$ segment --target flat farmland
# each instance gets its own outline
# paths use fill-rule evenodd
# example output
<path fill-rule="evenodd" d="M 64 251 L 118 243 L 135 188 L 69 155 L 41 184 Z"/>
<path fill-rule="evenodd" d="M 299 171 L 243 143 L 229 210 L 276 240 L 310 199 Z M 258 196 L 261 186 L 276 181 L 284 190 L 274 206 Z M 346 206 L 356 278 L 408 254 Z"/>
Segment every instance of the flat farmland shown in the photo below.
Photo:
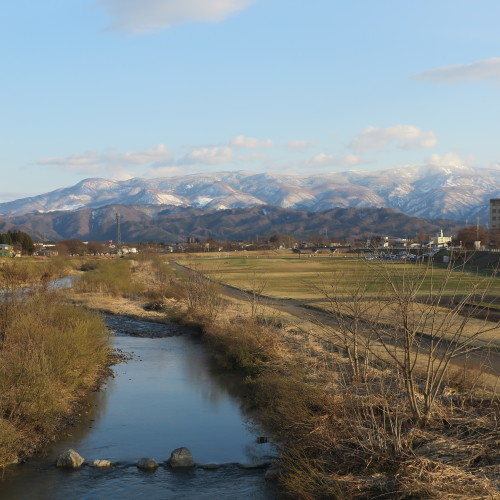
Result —
<path fill-rule="evenodd" d="M 441 287 L 443 296 L 463 295 L 475 288 L 487 291 L 488 296 L 497 298 L 500 294 L 500 280 L 458 269 L 453 271 L 437 266 L 433 267 L 426 264 L 393 262 L 389 261 L 368 261 L 359 258 L 343 257 L 311 257 L 255 255 L 231 257 L 222 255 L 218 258 L 195 257 L 179 261 L 183 265 L 197 270 L 220 282 L 248 291 L 255 290 L 269 297 L 293 299 L 306 302 L 325 300 L 325 296 L 321 289 L 327 289 L 331 293 L 348 298 L 357 288 L 362 287 L 366 298 L 373 299 L 381 297 L 387 292 L 391 282 L 400 288 L 412 286 L 417 287 L 415 296 L 423 298 L 432 291 L 436 293 Z"/>

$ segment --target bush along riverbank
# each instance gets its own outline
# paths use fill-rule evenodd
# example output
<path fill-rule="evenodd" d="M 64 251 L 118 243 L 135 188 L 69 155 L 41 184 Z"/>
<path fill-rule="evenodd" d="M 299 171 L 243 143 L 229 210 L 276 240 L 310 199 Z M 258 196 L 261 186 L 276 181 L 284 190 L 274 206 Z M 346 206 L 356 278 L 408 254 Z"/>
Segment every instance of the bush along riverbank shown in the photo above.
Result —
<path fill-rule="evenodd" d="M 246 382 L 246 404 L 253 409 L 258 419 L 279 444 L 282 456 L 278 480 L 284 495 L 294 499 L 409 498 L 493 498 L 498 494 L 500 475 L 500 434 L 498 426 L 499 403 L 495 394 L 479 389 L 481 374 L 466 369 L 454 370 L 445 358 L 446 371 L 436 372 L 443 354 L 426 355 L 423 345 L 419 350 L 410 345 L 407 350 L 377 343 L 377 338 L 359 330 L 360 322 L 336 309 L 331 314 L 338 324 L 316 324 L 272 309 L 256 294 L 248 293 L 248 301 L 238 301 L 223 294 L 220 286 L 195 272 L 177 275 L 164 264 L 155 259 L 131 263 L 131 279 L 148 285 L 133 296 L 123 293 L 128 298 L 120 301 L 115 297 L 107 303 L 107 310 L 123 311 L 129 309 L 134 316 L 142 308 L 145 316 L 153 314 L 160 320 L 162 315 L 196 328 L 201 332 L 221 367 L 241 374 Z M 77 298 L 91 305 L 104 304 L 104 298 L 97 300 L 93 291 Z M 414 306 L 400 298 L 399 302 L 407 312 Z"/>
<path fill-rule="evenodd" d="M 0 289 L 7 290 L 0 299 L 0 467 L 18 461 L 20 457 L 32 454 L 43 444 L 56 438 L 60 429 L 74 414 L 79 404 L 88 391 L 95 387 L 104 374 L 111 353 L 107 330 L 100 317 L 93 313 L 64 303 L 60 295 L 47 291 L 45 287 L 19 293 L 23 275 L 22 265 L 17 264 L 18 274 L 11 268 L 4 274 L 0 268 Z"/>

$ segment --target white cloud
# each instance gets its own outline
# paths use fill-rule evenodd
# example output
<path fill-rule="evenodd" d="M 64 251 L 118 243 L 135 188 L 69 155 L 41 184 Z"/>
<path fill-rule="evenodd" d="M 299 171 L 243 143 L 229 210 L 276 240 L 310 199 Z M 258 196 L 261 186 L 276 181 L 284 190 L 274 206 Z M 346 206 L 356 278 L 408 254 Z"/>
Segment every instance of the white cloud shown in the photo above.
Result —
<path fill-rule="evenodd" d="M 65 158 L 45 158 L 37 160 L 36 163 L 42 165 L 48 165 L 65 170 L 74 171 L 84 169 L 91 169 L 98 168 L 100 162 L 99 157 L 99 153 L 95 151 L 88 151 L 84 153 L 75 153 Z"/>
<path fill-rule="evenodd" d="M 465 159 L 454 153 L 446 153 L 442 155 L 438 154 L 433 154 L 429 157 L 427 161 L 429 164 L 443 167 L 456 166 L 465 166 L 469 164 L 474 159 L 471 157 Z"/>
<path fill-rule="evenodd" d="M 177 175 L 181 175 L 186 173 L 185 168 L 173 165 L 169 166 L 162 166 L 156 167 L 147 172 L 144 176 L 148 178 L 161 177 L 167 177 Z"/>
<path fill-rule="evenodd" d="M 307 166 L 336 166 L 345 165 L 354 166 L 363 163 L 363 159 L 356 155 L 348 155 L 341 157 L 331 155 L 323 153 L 321 153 L 314 156 L 311 160 L 307 162 Z"/>
<path fill-rule="evenodd" d="M 132 152 L 127 152 L 122 155 L 117 155 L 121 162 L 122 161 L 128 162 L 134 164 L 147 164 L 153 162 L 160 162 L 165 160 L 171 157 L 171 151 L 163 144 L 159 144 L 154 148 Z"/>
<path fill-rule="evenodd" d="M 500 83 L 500 58 L 496 57 L 467 64 L 448 66 L 434 69 L 415 75 L 415 79 L 426 82 L 455 83 L 465 81 L 489 81 L 495 83 Z"/>
<path fill-rule="evenodd" d="M 305 149 L 314 145 L 315 145 L 315 141 L 297 140 L 291 140 L 286 143 L 287 147 L 291 149 L 300 150 Z"/>
<path fill-rule="evenodd" d="M 171 156 L 171 152 L 162 143 L 154 148 L 143 150 L 133 151 L 122 153 L 118 153 L 111 151 L 87 151 L 83 153 L 76 153 L 64 158 L 46 158 L 37 160 L 36 164 L 50 166 L 62 170 L 86 174 L 95 173 L 109 174 L 116 178 L 128 178 L 133 175 L 123 169 L 133 167 L 133 166 L 154 165 L 160 164 L 168 160 Z"/>
<path fill-rule="evenodd" d="M 216 165 L 231 162 L 233 159 L 233 150 L 229 147 L 204 147 L 190 152 L 182 159 L 178 161 L 178 164 L 201 164 Z"/>
<path fill-rule="evenodd" d="M 176 24 L 181 24 L 193 22 L 217 22 L 221 21 L 230 15 L 243 9 L 252 4 L 255 0 L 99 0 L 97 6 L 106 9 L 112 19 L 112 29 L 138 34 L 146 34 L 155 33 Z"/>
<path fill-rule="evenodd" d="M 241 136 L 237 136 L 231 141 L 231 145 L 235 147 L 253 149 L 260 149 L 271 148 L 275 145 L 271 139 L 261 140 L 257 139 L 257 138 Z"/>
<path fill-rule="evenodd" d="M 409 125 L 397 125 L 395 126 L 382 129 L 371 126 L 360 132 L 352 141 L 352 149 L 356 152 L 362 152 L 378 150 L 385 148 L 391 144 L 395 144 L 397 148 L 408 149 L 417 149 L 434 147 L 437 143 L 437 137 L 435 133 L 431 131 L 425 131 L 415 126 Z"/>
<path fill-rule="evenodd" d="M 268 155 L 264 153 L 252 152 L 247 159 L 250 160 L 263 160 L 268 158 Z"/>

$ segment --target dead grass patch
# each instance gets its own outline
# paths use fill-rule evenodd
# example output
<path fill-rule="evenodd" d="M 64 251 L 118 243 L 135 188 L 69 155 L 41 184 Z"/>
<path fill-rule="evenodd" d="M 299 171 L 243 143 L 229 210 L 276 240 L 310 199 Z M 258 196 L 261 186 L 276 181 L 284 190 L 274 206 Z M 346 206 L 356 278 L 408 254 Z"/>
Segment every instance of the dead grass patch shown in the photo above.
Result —
<path fill-rule="evenodd" d="M 206 315 L 207 301 L 197 299 L 198 290 L 208 283 L 200 280 L 189 292 L 173 276 L 167 279 L 169 288 L 161 288 L 161 278 L 156 275 L 153 266 L 149 268 L 141 263 L 133 273 L 157 287 L 149 296 L 147 291 L 136 306 L 140 309 L 153 297 L 160 297 L 164 306 L 158 311 L 141 311 L 143 317 L 173 310 L 177 320 L 198 324 L 221 366 L 245 375 L 247 383 L 246 404 L 256 410 L 261 421 L 282 446 L 282 469 L 280 483 L 286 495 L 295 499 L 395 498 L 400 499 L 431 498 L 495 498 L 499 487 L 498 471 L 500 467 L 498 427 L 498 401 L 494 395 L 477 391 L 480 382 L 471 382 L 466 370 L 450 374 L 436 396 L 431 416 L 426 422 L 416 421 L 408 401 L 408 390 L 397 368 L 383 362 L 371 364 L 362 380 L 353 379 L 349 361 L 343 349 L 333 345 L 322 329 L 306 320 L 273 309 L 263 302 L 259 304 L 258 315 L 252 313 L 252 304 L 225 298 L 216 315 Z M 418 405 L 423 395 L 417 383 L 414 396 Z M 424 368 L 417 365 L 415 373 Z"/>
<path fill-rule="evenodd" d="M 3 341 L 0 350 L 0 466 L 9 462 L 20 453 L 31 453 L 43 440 L 52 439 L 63 420 L 71 414 L 77 402 L 84 392 L 94 386 L 107 361 L 110 352 L 107 331 L 99 315 L 64 304 L 56 294 L 38 293 L 18 300 L 15 304 L 4 302 L 0 304 L 3 321 L 1 326 Z M 9 314 L 4 311 L 15 307 L 15 314 Z"/>

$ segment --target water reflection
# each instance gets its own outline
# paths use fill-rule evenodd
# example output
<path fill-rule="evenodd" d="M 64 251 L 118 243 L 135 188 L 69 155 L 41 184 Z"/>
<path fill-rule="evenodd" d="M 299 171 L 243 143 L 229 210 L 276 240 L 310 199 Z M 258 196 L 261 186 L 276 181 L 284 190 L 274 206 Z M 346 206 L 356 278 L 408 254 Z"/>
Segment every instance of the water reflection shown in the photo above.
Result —
<path fill-rule="evenodd" d="M 105 390 L 92 394 L 89 400 L 89 412 L 79 424 L 67 429 L 59 442 L 50 447 L 40 456 L 6 474 L 0 484 L 0 499 L 7 500 L 26 498 L 37 500 L 57 500 L 70 496 L 77 499 L 178 498 L 192 499 L 233 498 L 275 498 L 274 493 L 263 479 L 263 471 L 240 470 L 234 462 L 258 462 L 274 452 L 268 444 L 258 445 L 235 396 L 239 393 L 238 379 L 218 374 L 199 339 L 189 334 L 179 336 L 179 326 L 148 323 L 114 317 L 106 319 L 115 333 L 114 342 L 116 347 L 133 355 L 133 360 L 114 366 L 115 377 L 109 379 Z M 144 474 L 131 465 L 141 456 L 150 456 L 159 461 L 167 460 L 172 450 L 181 446 L 189 447 L 198 463 L 234 463 L 214 471 L 198 469 L 178 472 L 162 467 L 153 474 Z M 71 446 L 87 459 L 104 458 L 120 463 L 116 469 L 105 471 L 86 468 L 71 472 L 58 470 L 52 465 L 57 455 Z M 132 331 L 141 336 L 125 335 Z"/>

